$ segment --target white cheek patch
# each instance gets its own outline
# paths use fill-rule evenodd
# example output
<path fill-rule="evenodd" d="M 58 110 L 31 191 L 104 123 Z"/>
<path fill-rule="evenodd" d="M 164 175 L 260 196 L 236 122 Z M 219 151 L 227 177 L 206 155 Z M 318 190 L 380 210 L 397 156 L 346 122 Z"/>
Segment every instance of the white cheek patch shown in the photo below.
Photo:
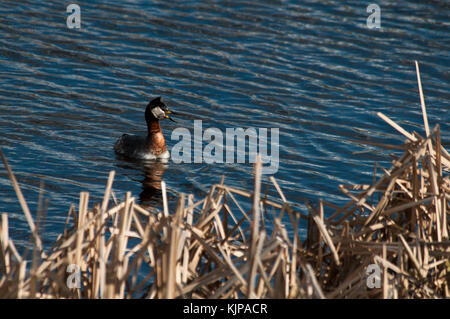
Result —
<path fill-rule="evenodd" d="M 151 110 L 152 114 L 156 117 L 154 118 L 160 118 L 164 116 L 165 114 L 165 112 L 159 107 L 155 107 Z"/>

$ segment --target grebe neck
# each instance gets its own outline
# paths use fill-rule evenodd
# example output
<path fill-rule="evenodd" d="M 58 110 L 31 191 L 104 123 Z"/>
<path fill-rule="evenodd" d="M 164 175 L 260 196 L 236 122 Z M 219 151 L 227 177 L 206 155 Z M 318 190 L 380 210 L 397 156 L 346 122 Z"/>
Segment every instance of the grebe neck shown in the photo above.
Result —
<path fill-rule="evenodd" d="M 154 135 L 158 133 L 162 133 L 162 132 L 159 121 L 158 119 L 152 119 L 154 120 L 147 121 L 148 135 L 149 136 L 150 136 Z"/>

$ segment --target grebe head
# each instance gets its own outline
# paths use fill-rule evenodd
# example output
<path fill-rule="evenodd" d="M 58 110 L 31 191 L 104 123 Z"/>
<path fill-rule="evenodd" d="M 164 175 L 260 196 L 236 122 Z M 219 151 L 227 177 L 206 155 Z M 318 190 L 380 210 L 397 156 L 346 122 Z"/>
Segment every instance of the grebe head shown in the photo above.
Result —
<path fill-rule="evenodd" d="M 170 111 L 166 105 L 163 101 L 161 97 L 154 98 L 156 99 L 151 100 L 147 106 L 145 113 L 145 117 L 147 122 L 148 123 L 162 119 L 166 118 L 170 120 L 176 122 L 167 114 L 176 114 L 171 111 Z"/>

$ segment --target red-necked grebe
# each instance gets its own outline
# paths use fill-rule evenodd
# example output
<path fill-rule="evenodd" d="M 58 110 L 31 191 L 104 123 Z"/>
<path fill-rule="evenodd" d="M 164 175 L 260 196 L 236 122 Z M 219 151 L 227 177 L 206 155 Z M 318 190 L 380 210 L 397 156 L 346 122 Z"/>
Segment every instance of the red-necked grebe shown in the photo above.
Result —
<path fill-rule="evenodd" d="M 117 140 L 114 146 L 114 149 L 117 154 L 134 159 L 168 159 L 170 155 L 166 148 L 165 140 L 160 125 L 159 120 L 166 118 L 175 121 L 167 114 L 175 114 L 171 112 L 163 101 L 161 97 L 157 97 L 148 103 L 145 113 L 145 117 L 147 124 L 147 136 L 139 136 L 124 134 Z"/>

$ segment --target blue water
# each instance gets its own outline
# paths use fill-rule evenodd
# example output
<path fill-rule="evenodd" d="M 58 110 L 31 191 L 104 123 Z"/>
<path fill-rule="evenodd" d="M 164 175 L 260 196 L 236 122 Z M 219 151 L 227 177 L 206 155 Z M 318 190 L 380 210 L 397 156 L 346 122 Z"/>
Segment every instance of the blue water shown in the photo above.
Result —
<path fill-rule="evenodd" d="M 69 29 L 66 25 L 66 3 L 59 1 L 0 1 L 0 145 L 18 179 L 31 210 L 36 212 L 40 182 L 45 181 L 46 196 L 50 202 L 42 234 L 50 242 L 62 228 L 70 202 L 78 205 L 79 191 L 90 191 L 90 204 L 101 200 L 109 171 L 117 170 L 113 188 L 117 198 L 123 198 L 126 191 L 150 206 L 160 208 L 161 204 L 150 190 L 161 176 L 168 184 L 172 208 L 178 192 L 192 193 L 199 199 L 224 174 L 227 185 L 250 189 L 252 184 L 252 164 L 169 164 L 147 170 L 141 165 L 116 158 L 112 146 L 122 133 L 145 134 L 144 109 L 150 98 L 163 95 L 168 106 L 180 114 L 175 122 L 161 122 L 169 150 L 176 142 L 169 137 L 175 128 L 184 127 L 192 131 L 194 120 L 203 120 L 203 128 L 280 128 L 280 166 L 275 176 L 289 201 L 299 204 L 298 209 L 304 211 L 303 201 L 317 201 L 318 197 L 339 204 L 345 199 L 336 188 L 340 184 L 371 183 L 374 160 L 387 167 L 389 162 L 388 154 L 375 147 L 360 145 L 349 140 L 354 139 L 400 144 L 404 140 L 375 114 L 383 112 L 408 130 L 424 134 L 414 63 L 419 60 L 430 125 L 440 124 L 443 144 L 449 146 L 450 100 L 450 42 L 449 3 L 442 1 L 399 1 L 377 1 L 381 8 L 381 29 L 367 29 L 366 2 L 354 1 L 77 1 L 81 8 L 81 29 Z M 18 240 L 28 240 L 28 227 L 5 169 L 0 165 L 0 212 L 7 212 L 12 226 L 11 235 Z M 263 189 L 270 184 L 265 176 Z M 271 187 L 268 195 L 276 194 Z"/>

